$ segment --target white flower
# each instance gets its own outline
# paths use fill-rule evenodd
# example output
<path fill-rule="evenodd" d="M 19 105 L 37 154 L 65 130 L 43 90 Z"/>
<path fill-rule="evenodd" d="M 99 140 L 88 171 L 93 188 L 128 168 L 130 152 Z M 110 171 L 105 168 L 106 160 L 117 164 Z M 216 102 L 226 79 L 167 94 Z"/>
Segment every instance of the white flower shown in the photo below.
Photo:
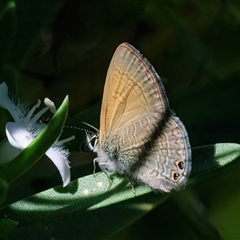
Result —
<path fill-rule="evenodd" d="M 0 107 L 4 108 L 10 113 L 12 117 L 15 122 L 8 122 L 6 125 L 6 133 L 8 141 L 3 141 L 0 146 L 0 156 L 1 161 L 0 164 L 2 164 L 12 160 L 14 158 L 25 148 L 32 142 L 35 137 L 39 134 L 46 124 L 37 122 L 44 113 L 48 110 L 52 111 L 54 113 L 56 109 L 53 102 L 48 99 L 44 100 L 46 107 L 42 109 L 34 115 L 35 110 L 40 106 L 41 102 L 40 100 L 29 110 L 26 105 L 19 102 L 17 105 L 9 98 L 8 93 L 8 88 L 5 82 L 0 85 Z M 69 152 L 63 146 L 64 143 L 74 139 L 76 137 L 72 136 L 72 137 L 60 141 L 56 141 L 49 150 L 45 153 L 52 161 L 58 169 L 62 178 L 63 186 L 66 186 L 70 181 L 70 169 L 68 160 Z"/>

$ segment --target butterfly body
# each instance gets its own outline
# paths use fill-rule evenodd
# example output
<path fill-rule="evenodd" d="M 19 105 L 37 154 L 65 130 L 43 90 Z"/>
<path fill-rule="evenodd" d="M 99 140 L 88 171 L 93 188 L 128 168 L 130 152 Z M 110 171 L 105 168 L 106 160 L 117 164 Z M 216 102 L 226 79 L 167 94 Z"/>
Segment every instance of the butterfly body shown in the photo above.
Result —
<path fill-rule="evenodd" d="M 109 171 L 123 175 L 127 175 L 128 178 L 145 184 L 158 191 L 168 192 L 174 189 L 178 189 L 185 184 L 191 169 L 191 151 L 186 130 L 183 124 L 170 109 L 167 97 L 163 86 L 159 77 L 152 66 L 134 47 L 127 43 L 123 43 L 116 50 L 109 67 L 106 80 L 103 97 L 100 120 L 100 128 L 94 150 L 99 156 L 94 160 L 104 172 Z"/>

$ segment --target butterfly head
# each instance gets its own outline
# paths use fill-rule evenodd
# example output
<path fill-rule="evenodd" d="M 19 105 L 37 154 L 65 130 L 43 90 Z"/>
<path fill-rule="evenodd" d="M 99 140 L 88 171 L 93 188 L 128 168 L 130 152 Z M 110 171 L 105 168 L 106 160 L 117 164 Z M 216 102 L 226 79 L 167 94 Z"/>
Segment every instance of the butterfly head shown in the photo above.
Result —
<path fill-rule="evenodd" d="M 87 142 L 87 144 L 90 150 L 94 152 L 97 152 L 98 141 L 99 137 L 98 133 L 94 133 L 90 131 L 86 130 L 85 131 Z"/>
<path fill-rule="evenodd" d="M 83 122 L 86 125 L 90 127 L 96 131 L 94 132 L 86 129 L 82 129 L 85 131 L 87 142 L 87 146 L 91 151 L 96 152 L 97 152 L 98 148 L 99 131 L 98 129 L 91 125 L 87 123 Z"/>

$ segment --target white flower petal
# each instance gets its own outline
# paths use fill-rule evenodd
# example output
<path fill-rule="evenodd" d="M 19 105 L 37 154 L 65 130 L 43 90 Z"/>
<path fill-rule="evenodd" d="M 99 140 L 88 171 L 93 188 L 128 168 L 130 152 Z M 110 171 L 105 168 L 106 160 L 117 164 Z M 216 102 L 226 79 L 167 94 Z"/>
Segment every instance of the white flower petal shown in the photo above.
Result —
<path fill-rule="evenodd" d="M 0 164 L 3 164 L 11 160 L 17 156 L 24 148 L 26 148 L 41 131 L 45 126 L 45 124 L 39 123 L 37 122 L 42 115 L 49 109 L 54 113 L 56 112 L 56 108 L 51 100 L 45 98 L 46 107 L 36 113 L 35 112 L 40 105 L 40 101 L 29 110 L 26 107 L 26 105 L 19 103 L 17 105 L 9 98 L 8 93 L 8 88 L 5 82 L 0 85 L 0 107 L 1 107 L 9 111 L 13 118 L 15 122 L 8 122 L 6 125 L 6 133 L 8 140 L 0 144 L 0 156 L 1 161 Z M 53 146 L 45 153 L 52 161 L 58 169 L 62 178 L 63 186 L 66 186 L 70 181 L 70 168 L 68 163 L 68 159 L 69 152 L 63 149 L 63 144 L 76 138 L 74 136 L 60 141 L 56 141 Z"/>
<path fill-rule="evenodd" d="M 25 117 L 25 119 L 23 121 L 23 125 L 27 125 L 30 121 L 30 119 L 31 119 L 33 114 L 36 109 L 40 106 L 41 102 L 42 101 L 38 100 L 37 104 L 34 105 L 29 111 Z"/>
<path fill-rule="evenodd" d="M 57 168 L 62 178 L 63 183 L 63 187 L 67 186 L 70 181 L 71 173 L 70 174 L 70 169 L 67 158 L 68 156 L 68 154 L 66 150 L 58 148 L 50 148 L 46 153 L 46 155 L 50 158 Z"/>
<path fill-rule="evenodd" d="M 13 118 L 15 122 L 20 123 L 21 123 L 22 119 L 24 118 L 24 114 L 20 108 L 15 105 L 13 101 L 9 98 L 8 93 L 8 88 L 5 82 L 4 81 L 1 85 L 0 83 L 0 107 L 1 107 L 9 111 L 9 112 Z"/>
<path fill-rule="evenodd" d="M 45 112 L 47 112 L 47 111 L 49 108 L 50 107 L 46 107 L 42 109 L 30 120 L 32 121 L 29 121 L 29 124 L 34 125 Z"/>
<path fill-rule="evenodd" d="M 30 132 L 27 131 L 26 128 L 19 124 L 14 122 L 8 122 L 6 125 L 6 133 L 8 140 L 12 146 L 19 149 L 23 149 L 27 147 L 31 142 L 33 139 L 33 138 Z"/>
<path fill-rule="evenodd" d="M 53 113 L 56 113 L 57 110 L 54 104 L 54 102 L 52 102 L 49 98 L 45 98 L 44 101 L 45 104 L 48 108 L 49 106 L 49 110 Z"/>

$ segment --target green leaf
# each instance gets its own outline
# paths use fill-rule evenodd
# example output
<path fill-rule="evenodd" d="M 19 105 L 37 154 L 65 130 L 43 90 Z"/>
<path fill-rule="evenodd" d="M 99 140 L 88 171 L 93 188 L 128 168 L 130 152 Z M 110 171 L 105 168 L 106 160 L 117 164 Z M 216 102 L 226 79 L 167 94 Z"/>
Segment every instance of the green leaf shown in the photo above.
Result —
<path fill-rule="evenodd" d="M 62 104 L 49 123 L 33 141 L 13 160 L 5 167 L 0 171 L 0 177 L 8 183 L 10 183 L 20 176 L 35 164 L 45 153 L 59 137 L 61 135 L 64 124 L 67 117 L 68 107 L 68 97 L 66 97 Z"/>
<path fill-rule="evenodd" d="M 54 218 L 54 220 L 37 222 L 14 229 L 8 236 L 8 239 L 46 239 L 53 235 L 57 239 L 105 239 L 115 233 L 129 226 L 134 222 L 163 202 L 167 196 L 163 196 L 153 193 L 148 194 L 140 197 L 134 198 L 114 204 L 109 207 L 105 207 L 99 208 L 93 211 L 87 211 L 81 212 L 77 210 L 78 205 L 81 205 L 81 199 L 73 206 L 72 211 L 76 206 L 76 211 L 69 214 L 66 213 L 63 218 Z"/>
<path fill-rule="evenodd" d="M 1 210 L 1 213 L 6 215 L 19 222 L 19 227 L 10 234 L 13 239 L 23 237 L 26 232 L 29 239 L 36 238 L 41 232 L 43 239 L 52 236 L 65 238 L 67 237 L 75 237 L 71 233 L 77 234 L 78 239 L 80 237 L 87 239 L 101 239 L 104 237 L 109 236 L 121 230 L 130 225 L 145 214 L 166 200 L 171 194 L 160 193 L 158 194 L 151 192 L 150 188 L 142 185 L 136 185 L 134 193 L 132 188 L 126 179 L 115 176 L 110 187 L 109 179 L 102 171 L 95 176 L 89 175 L 72 182 L 65 188 L 59 187 L 47 190 L 23 200 L 16 202 Z M 239 150 L 240 148 L 238 144 L 214 144 L 216 145 L 205 146 L 193 149 L 193 179 L 199 175 L 223 166 L 239 157 Z M 218 236 L 217 232 L 209 222 L 204 222 L 204 236 Z M 195 218 L 196 212 L 188 216 L 188 219 Z M 203 219 L 203 216 L 198 216 L 199 219 Z M 77 224 L 79 229 L 74 229 Z M 48 231 L 42 231 L 46 227 Z M 185 203 L 183 208 L 187 208 Z M 198 228 L 199 234 L 202 233 Z M 172 194 L 181 194 L 181 192 Z"/>
<path fill-rule="evenodd" d="M 10 207 L 5 214 L 13 216 L 12 213 L 14 213 L 14 219 L 19 219 L 21 222 L 30 223 L 35 220 L 40 221 L 45 221 L 48 219 L 54 219 L 63 217 L 66 213 L 85 212 L 87 209 L 92 210 L 111 205 L 121 201 L 129 199 L 146 194 L 151 192 L 150 188 L 140 185 L 134 187 L 135 195 L 132 188 L 126 179 L 115 176 L 112 182 L 110 184 L 108 177 L 102 172 L 96 174 L 96 176 L 90 175 L 81 178 L 71 182 L 68 186 L 64 188 L 61 186 L 47 190 L 26 199 L 27 200 L 22 200 L 10 205 Z"/>
<path fill-rule="evenodd" d="M 77 221 L 79 225 L 79 234 L 82 233 L 84 238 L 88 235 L 89 239 L 98 239 L 98 237 L 118 231 L 134 222 L 149 211 L 168 198 L 168 194 L 153 194 L 149 188 L 141 185 L 135 187 L 135 195 L 130 185 L 127 181 L 120 177 L 114 177 L 110 190 L 109 187 L 109 180 L 105 174 L 101 172 L 94 177 L 93 175 L 86 176 L 78 180 L 72 182 L 69 186 L 64 188 L 60 187 L 48 190 L 21 201 L 17 202 L 2 210 L 3 214 L 20 221 L 19 229 L 13 232 L 11 237 L 23 236 L 24 232 L 27 231 L 28 239 L 35 238 L 39 235 L 43 228 L 48 228 L 49 232 L 43 232 L 44 236 L 52 235 L 63 238 L 70 237 L 75 228 Z M 96 233 L 91 230 L 99 227 L 97 226 L 102 226 L 100 235 L 97 237 Z M 106 218 L 106 216 L 110 217 L 112 215 L 114 219 Z M 137 198 L 142 195 L 144 198 Z M 111 222 L 111 226 L 107 225 Z"/>
<path fill-rule="evenodd" d="M 191 177 L 195 177 L 196 176 L 216 169 L 222 167 L 236 159 L 240 156 L 240 145 L 235 143 L 219 143 L 217 144 L 198 147 L 192 149 L 192 168 Z"/>

